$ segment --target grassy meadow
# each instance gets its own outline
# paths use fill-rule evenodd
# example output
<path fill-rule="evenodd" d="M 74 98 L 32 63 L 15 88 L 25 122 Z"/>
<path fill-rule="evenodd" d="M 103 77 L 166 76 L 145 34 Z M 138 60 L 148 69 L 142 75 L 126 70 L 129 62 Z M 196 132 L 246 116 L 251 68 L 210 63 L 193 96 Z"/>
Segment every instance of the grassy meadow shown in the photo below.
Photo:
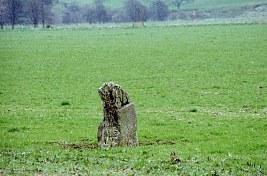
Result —
<path fill-rule="evenodd" d="M 0 175 L 23 174 L 71 175 L 75 174 L 88 175 L 261 175 L 267 174 L 267 98 L 266 94 L 267 84 L 267 24 L 243 25 L 206 25 L 169 27 L 117 28 L 22 29 L 0 31 Z M 101 101 L 96 90 L 104 83 L 110 81 L 119 84 L 128 92 L 136 108 L 138 120 L 138 135 L 140 146 L 129 148 L 97 148 L 97 129 L 103 115 Z M 181 162 L 177 162 L 178 157 Z M 170 155 L 174 152 L 175 156 Z"/>

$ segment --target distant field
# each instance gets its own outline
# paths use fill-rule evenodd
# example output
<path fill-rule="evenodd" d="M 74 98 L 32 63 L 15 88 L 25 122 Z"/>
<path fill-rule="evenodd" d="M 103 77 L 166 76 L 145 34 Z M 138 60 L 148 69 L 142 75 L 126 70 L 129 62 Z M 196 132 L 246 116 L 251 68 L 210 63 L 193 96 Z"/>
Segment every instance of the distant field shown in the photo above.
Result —
<path fill-rule="evenodd" d="M 191 3 L 184 4 L 184 7 L 181 8 L 188 9 L 208 9 L 225 8 L 236 8 L 244 6 L 260 4 L 265 3 L 267 3 L 267 0 L 195 0 Z"/>
<path fill-rule="evenodd" d="M 233 8 L 250 5 L 254 5 L 263 3 L 267 3 L 267 0 L 194 0 L 194 1 L 190 3 L 186 3 L 182 4 L 181 9 L 205 9 L 224 8 Z M 112 8 L 121 8 L 125 2 L 127 0 L 115 0 L 117 1 L 111 0 L 105 0 L 103 1 L 106 6 Z M 93 2 L 93 0 L 59 0 L 59 2 L 73 2 L 78 3 L 85 4 Z M 139 0 L 142 2 L 146 5 L 148 5 L 153 1 L 151 0 Z M 174 8 L 171 3 L 173 1 L 171 0 L 167 0 L 163 2 L 166 2 L 169 6 L 170 8 Z"/>
<path fill-rule="evenodd" d="M 182 175 L 267 175 L 267 95 L 267 59 L 267 24 L 243 25 L 208 25 L 168 27 L 118 28 L 20 29 L 0 31 L 0 174 L 35 174 L 62 175 L 66 174 L 117 175 Z M 96 90 L 104 83 L 112 80 L 123 87 L 129 94 L 136 107 L 138 119 L 138 134 L 140 147 L 95 149 L 97 141 L 96 137 L 97 129 L 103 115 L 101 101 Z M 169 157 L 173 151 L 182 162 L 178 164 Z M 63 105 L 66 101 L 71 105 Z"/>

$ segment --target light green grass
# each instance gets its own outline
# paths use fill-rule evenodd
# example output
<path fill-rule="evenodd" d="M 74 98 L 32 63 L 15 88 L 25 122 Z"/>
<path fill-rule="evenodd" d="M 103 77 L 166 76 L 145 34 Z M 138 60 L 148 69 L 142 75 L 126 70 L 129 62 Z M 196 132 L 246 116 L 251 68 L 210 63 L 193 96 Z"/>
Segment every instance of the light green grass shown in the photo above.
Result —
<path fill-rule="evenodd" d="M 206 174 L 233 175 L 249 175 L 266 174 L 267 133 L 266 104 L 267 26 L 263 25 L 205 25 L 203 26 L 124 28 L 90 28 L 38 30 L 23 29 L 0 31 L 0 156 L 0 174 L 7 174 L 84 174 L 99 175 L 106 174 L 125 175 L 132 174 L 171 175 L 175 174 L 196 175 Z M 103 115 L 101 101 L 96 90 L 106 81 L 113 81 L 121 85 L 129 94 L 136 107 L 138 118 L 138 134 L 140 146 L 131 148 L 95 149 L 97 128 Z M 178 164 L 172 162 L 170 157 L 172 151 L 183 161 Z M 65 101 L 70 104 L 62 106 Z"/>

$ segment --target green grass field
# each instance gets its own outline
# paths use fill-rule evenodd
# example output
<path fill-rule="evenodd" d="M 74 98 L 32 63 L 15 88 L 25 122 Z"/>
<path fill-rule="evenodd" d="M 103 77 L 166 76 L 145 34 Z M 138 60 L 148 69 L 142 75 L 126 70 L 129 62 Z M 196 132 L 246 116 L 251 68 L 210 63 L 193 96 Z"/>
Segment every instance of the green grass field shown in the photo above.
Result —
<path fill-rule="evenodd" d="M 0 175 L 13 174 L 36 174 L 61 175 L 65 174 L 116 175 L 261 175 L 267 174 L 267 98 L 266 94 L 267 84 L 267 25 L 246 25 L 209 25 L 166 27 L 120 28 L 34 29 L 21 29 L 0 31 Z M 97 90 L 103 83 L 113 81 L 123 87 L 129 94 L 136 108 L 138 119 L 138 135 L 140 146 L 129 148 L 96 148 L 97 138 L 96 139 L 97 128 L 102 118 L 102 106 Z M 176 152 L 176 157 L 182 160 L 177 164 L 170 156 L 172 152 Z"/>

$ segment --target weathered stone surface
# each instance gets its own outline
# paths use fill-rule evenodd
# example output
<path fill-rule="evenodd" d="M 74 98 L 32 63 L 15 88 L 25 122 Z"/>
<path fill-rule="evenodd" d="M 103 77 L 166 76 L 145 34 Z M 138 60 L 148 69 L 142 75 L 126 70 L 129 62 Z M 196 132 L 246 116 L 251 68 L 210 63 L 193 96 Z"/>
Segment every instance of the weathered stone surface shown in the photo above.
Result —
<path fill-rule="evenodd" d="M 98 145 L 101 147 L 124 146 L 138 146 L 137 131 L 137 120 L 134 106 L 131 102 L 127 92 L 122 89 L 119 85 L 118 85 L 111 82 L 103 84 L 99 89 L 98 92 L 102 101 L 103 101 L 103 105 L 104 117 L 98 128 L 98 135 L 97 133 L 98 141 Z"/>

